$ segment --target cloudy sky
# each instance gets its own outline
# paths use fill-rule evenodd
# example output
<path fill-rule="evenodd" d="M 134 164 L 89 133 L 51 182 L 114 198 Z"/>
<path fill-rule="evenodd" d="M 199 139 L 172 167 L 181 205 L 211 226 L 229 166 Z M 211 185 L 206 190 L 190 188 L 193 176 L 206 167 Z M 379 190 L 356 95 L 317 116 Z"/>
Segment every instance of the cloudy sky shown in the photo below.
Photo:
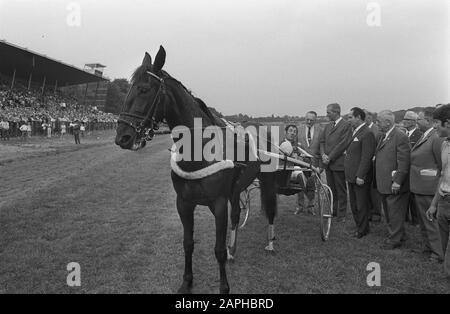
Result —
<path fill-rule="evenodd" d="M 376 112 L 385 109 L 399 109 L 450 102 L 450 0 L 384 0 L 374 1 L 352 0 L 99 0 L 67 1 L 63 0 L 0 0 L 0 38 L 79 67 L 86 63 L 99 62 L 107 65 L 105 73 L 110 78 L 129 78 L 134 69 L 141 63 L 145 50 L 154 56 L 161 43 L 168 52 L 165 69 L 213 107 L 225 114 L 242 112 L 253 116 L 275 114 L 303 115 L 307 110 L 315 110 L 322 115 L 328 103 L 339 102 L 346 113 L 352 106 L 360 106 Z"/>

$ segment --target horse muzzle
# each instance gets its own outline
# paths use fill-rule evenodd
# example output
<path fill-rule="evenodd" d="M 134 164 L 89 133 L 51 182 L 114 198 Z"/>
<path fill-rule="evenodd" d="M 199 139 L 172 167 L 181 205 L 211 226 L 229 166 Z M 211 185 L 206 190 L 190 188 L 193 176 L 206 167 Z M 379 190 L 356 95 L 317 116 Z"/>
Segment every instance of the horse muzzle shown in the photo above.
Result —
<path fill-rule="evenodd" d="M 132 149 L 135 143 L 135 139 L 130 135 L 124 135 L 120 136 L 118 135 L 115 140 L 115 144 L 119 146 L 123 149 Z"/>

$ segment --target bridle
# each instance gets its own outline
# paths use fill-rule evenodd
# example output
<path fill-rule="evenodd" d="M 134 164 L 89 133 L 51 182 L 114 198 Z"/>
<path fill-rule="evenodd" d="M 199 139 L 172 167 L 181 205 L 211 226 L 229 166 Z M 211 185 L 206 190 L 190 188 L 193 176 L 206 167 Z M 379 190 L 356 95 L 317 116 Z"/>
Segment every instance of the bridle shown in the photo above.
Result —
<path fill-rule="evenodd" d="M 125 124 L 133 128 L 138 135 L 145 141 L 151 141 L 154 136 L 154 130 L 157 130 L 158 128 L 157 122 L 155 117 L 156 115 L 158 105 L 161 103 L 162 97 L 166 95 L 166 88 L 164 78 L 160 77 L 157 75 L 147 70 L 146 73 L 159 81 L 159 87 L 155 97 L 148 112 L 145 116 L 136 114 L 129 113 L 124 111 L 126 102 L 125 100 L 124 105 L 117 121 Z M 128 94 L 126 99 L 128 98 Z"/>

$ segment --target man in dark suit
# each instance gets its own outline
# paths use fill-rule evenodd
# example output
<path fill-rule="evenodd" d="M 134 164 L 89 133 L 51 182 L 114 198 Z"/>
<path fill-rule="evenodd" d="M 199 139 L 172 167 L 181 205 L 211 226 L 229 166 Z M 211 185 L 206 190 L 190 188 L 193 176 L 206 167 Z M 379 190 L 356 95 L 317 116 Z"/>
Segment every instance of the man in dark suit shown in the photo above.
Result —
<path fill-rule="evenodd" d="M 421 231 L 425 246 L 423 252 L 429 256 L 430 261 L 439 262 L 443 259 L 443 254 L 441 241 L 437 221 L 429 221 L 426 216 L 426 212 L 430 206 L 439 182 L 440 174 L 442 169 L 441 152 L 442 143 L 444 139 L 440 138 L 433 126 L 433 114 L 434 110 L 425 110 L 424 112 L 420 112 L 418 116 L 418 124 L 423 134 L 422 138 L 412 147 L 411 156 L 410 181 L 410 188 L 415 206 L 417 210 Z"/>
<path fill-rule="evenodd" d="M 392 111 L 387 110 L 379 113 L 377 120 L 380 130 L 384 135 L 378 142 L 375 155 L 375 176 L 377 189 L 381 195 L 382 202 L 387 222 L 389 235 L 382 247 L 385 249 L 394 249 L 401 246 L 406 237 L 404 226 L 409 197 L 409 188 L 408 177 L 410 162 L 410 144 L 407 136 L 395 126 L 395 117 Z"/>
<path fill-rule="evenodd" d="M 369 221 L 376 222 L 380 222 L 382 213 L 381 208 L 382 207 L 381 203 L 381 199 L 379 193 L 375 187 L 372 184 L 370 188 L 370 193 L 368 201 L 370 214 L 369 217 Z M 379 129 L 374 119 L 377 115 L 373 113 L 365 110 L 366 117 L 365 122 L 369 129 L 373 133 L 376 143 L 380 135 Z"/>
<path fill-rule="evenodd" d="M 403 120 L 403 124 L 406 129 L 406 133 L 409 139 L 411 147 L 415 147 L 414 146 L 422 136 L 423 133 L 417 125 L 417 121 L 418 115 L 413 111 L 407 111 L 404 116 Z M 405 218 L 407 222 L 410 221 L 412 225 L 418 225 L 419 223 L 417 210 L 415 204 L 413 200 L 412 195 L 410 195 L 408 210 Z"/>
<path fill-rule="evenodd" d="M 330 123 L 326 125 L 320 139 L 320 150 L 323 164 L 326 170 L 327 183 L 330 187 L 334 196 L 333 201 L 333 215 L 336 216 L 338 221 L 343 221 L 346 215 L 347 199 L 347 190 L 345 181 L 344 164 L 344 156 L 343 154 L 352 136 L 352 129 L 350 123 L 346 121 L 340 116 L 341 111 L 340 104 L 334 103 L 327 106 L 327 116 L 330 120 Z"/>
<path fill-rule="evenodd" d="M 351 109 L 348 120 L 353 128 L 352 140 L 346 150 L 344 163 L 345 171 L 345 176 L 348 183 L 350 205 L 356 225 L 355 237 L 361 238 L 369 233 L 369 215 L 370 215 L 368 203 L 373 174 L 372 167 L 372 159 L 374 155 L 376 143 L 374 136 L 365 123 L 365 112 L 361 109 L 357 107 Z"/>
<path fill-rule="evenodd" d="M 306 113 L 304 125 L 300 125 L 298 135 L 298 140 L 300 147 L 314 157 L 312 158 L 303 158 L 304 161 L 310 163 L 315 167 L 319 167 L 320 153 L 320 138 L 322 130 L 320 125 L 316 124 L 317 116 L 317 112 L 311 111 Z M 310 172 L 305 172 L 305 176 L 307 177 L 306 191 L 298 192 L 298 200 L 299 210 L 302 208 L 306 208 L 310 213 L 315 214 L 314 209 L 315 186 L 313 177 Z M 305 194 L 307 200 L 307 204 L 305 207 Z"/>

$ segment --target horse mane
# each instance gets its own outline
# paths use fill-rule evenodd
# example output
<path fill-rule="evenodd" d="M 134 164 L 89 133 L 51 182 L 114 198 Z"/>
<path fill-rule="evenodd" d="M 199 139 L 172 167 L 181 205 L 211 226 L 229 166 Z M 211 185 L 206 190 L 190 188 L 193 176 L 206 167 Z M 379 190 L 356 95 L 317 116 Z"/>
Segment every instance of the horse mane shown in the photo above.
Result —
<path fill-rule="evenodd" d="M 211 112 L 207 106 L 202 99 L 198 98 L 193 96 L 200 108 L 211 120 L 211 122 L 215 125 L 220 126 L 224 126 L 223 122 Z"/>

